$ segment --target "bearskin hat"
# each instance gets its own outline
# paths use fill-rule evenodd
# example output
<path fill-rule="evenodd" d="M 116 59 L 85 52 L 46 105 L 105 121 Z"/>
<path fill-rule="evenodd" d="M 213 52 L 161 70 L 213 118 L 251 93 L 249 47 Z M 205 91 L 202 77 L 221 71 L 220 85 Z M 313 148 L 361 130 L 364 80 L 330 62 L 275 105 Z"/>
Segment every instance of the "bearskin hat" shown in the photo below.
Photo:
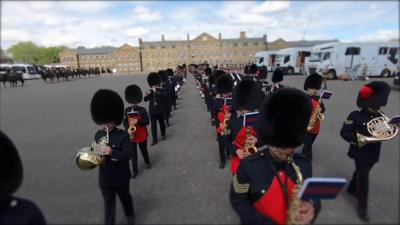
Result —
<path fill-rule="evenodd" d="M 387 104 L 389 93 L 390 95 L 390 87 L 386 82 L 382 81 L 373 81 L 363 86 L 360 90 L 358 94 L 357 101 L 357 106 L 360 108 L 364 108 L 364 109 L 368 108 L 375 109 L 375 110 Z"/>
<path fill-rule="evenodd" d="M 212 69 L 209 67 L 207 67 L 204 71 L 204 72 L 206 76 L 210 76 L 212 73 Z"/>
<path fill-rule="evenodd" d="M 91 116 L 94 122 L 99 125 L 105 123 L 110 122 L 114 122 L 118 125 L 122 123 L 123 118 L 124 108 L 124 104 L 122 99 L 118 93 L 112 90 L 106 89 L 101 89 L 96 92 L 92 98 L 90 105 Z"/>
<path fill-rule="evenodd" d="M 147 81 L 150 87 L 152 86 L 159 85 L 161 82 L 161 78 L 159 74 L 154 72 L 151 72 L 147 77 Z"/>
<path fill-rule="evenodd" d="M 257 65 L 255 64 L 251 64 L 249 69 L 249 73 L 252 74 L 256 74 L 257 70 Z"/>
<path fill-rule="evenodd" d="M 11 195 L 18 189 L 22 182 L 23 176 L 23 170 L 22 163 L 19 156 L 18 152 L 14 144 L 10 138 L 4 133 L 0 130 L 0 178 L 1 176 L 0 185 L 0 200 L 6 197 Z"/>
<path fill-rule="evenodd" d="M 174 74 L 173 70 L 170 68 L 169 67 L 166 71 L 168 72 L 168 76 L 172 77 Z"/>
<path fill-rule="evenodd" d="M 316 73 L 312 73 L 312 74 L 308 76 L 305 80 L 304 86 L 304 90 L 311 89 L 317 89 L 317 90 L 321 89 L 322 81 L 323 80 L 322 76 Z"/>
<path fill-rule="evenodd" d="M 238 85 L 235 89 L 233 93 L 233 107 L 238 110 L 241 109 L 253 110 L 258 109 L 262 102 L 263 98 L 263 94 L 261 85 L 253 80 L 247 79 L 243 79 Z"/>
<path fill-rule="evenodd" d="M 232 92 L 233 88 L 233 81 L 230 75 L 226 74 L 224 74 L 220 76 L 216 79 L 216 87 L 217 93 L 223 94 L 227 93 Z"/>
<path fill-rule="evenodd" d="M 277 83 L 283 81 L 283 71 L 280 69 L 276 69 L 273 73 L 271 80 L 273 83 Z"/>
<path fill-rule="evenodd" d="M 129 103 L 133 104 L 137 104 L 141 102 L 142 100 L 142 92 L 141 88 L 137 85 L 133 84 L 126 87 L 125 92 L 125 100 Z"/>
<path fill-rule="evenodd" d="M 294 88 L 281 88 L 269 95 L 264 102 L 261 108 L 260 116 L 258 117 L 257 128 L 258 129 L 257 134 L 259 139 L 266 144 L 269 145 L 282 148 L 288 148 L 297 147 L 303 144 L 311 114 L 312 108 L 312 104 L 310 98 L 303 92 Z"/>
<path fill-rule="evenodd" d="M 166 82 L 168 79 L 168 72 L 165 70 L 161 70 L 159 71 L 158 72 L 158 73 L 160 76 L 162 82 Z"/>

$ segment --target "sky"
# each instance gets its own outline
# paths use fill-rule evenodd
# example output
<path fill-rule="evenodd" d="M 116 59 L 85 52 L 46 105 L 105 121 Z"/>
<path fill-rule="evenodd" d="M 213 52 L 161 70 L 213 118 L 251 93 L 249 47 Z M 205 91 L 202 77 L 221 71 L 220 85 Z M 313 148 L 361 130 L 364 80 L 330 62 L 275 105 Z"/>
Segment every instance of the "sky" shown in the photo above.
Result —
<path fill-rule="evenodd" d="M 138 37 L 145 41 L 159 41 L 163 33 L 166 40 L 185 40 L 188 33 L 192 39 L 203 32 L 206 32 L 217 38 L 219 33 L 225 38 L 238 38 L 240 31 L 245 31 L 247 37 L 261 37 L 266 33 L 268 42 L 281 38 L 288 41 L 304 40 L 330 40 L 337 39 L 341 41 L 385 41 L 399 37 L 399 1 L 222 1 L 107 1 L 5 1 L 1 0 L 1 49 L 7 49 L 14 44 L 23 41 L 31 41 L 38 45 L 47 47 L 62 45 L 72 48 L 83 46 L 87 48 L 102 46 L 111 46 L 118 47 L 126 43 L 133 46 L 138 46 Z"/>

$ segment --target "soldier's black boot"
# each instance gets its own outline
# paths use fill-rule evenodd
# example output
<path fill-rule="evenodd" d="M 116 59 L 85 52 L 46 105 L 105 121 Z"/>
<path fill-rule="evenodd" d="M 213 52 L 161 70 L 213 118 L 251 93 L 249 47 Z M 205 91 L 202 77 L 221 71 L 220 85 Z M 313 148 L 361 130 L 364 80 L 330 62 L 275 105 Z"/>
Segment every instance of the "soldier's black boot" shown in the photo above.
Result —
<path fill-rule="evenodd" d="M 360 209 L 359 207 L 358 211 L 358 215 L 361 220 L 365 222 L 369 222 L 370 218 L 368 214 L 366 209 Z"/>

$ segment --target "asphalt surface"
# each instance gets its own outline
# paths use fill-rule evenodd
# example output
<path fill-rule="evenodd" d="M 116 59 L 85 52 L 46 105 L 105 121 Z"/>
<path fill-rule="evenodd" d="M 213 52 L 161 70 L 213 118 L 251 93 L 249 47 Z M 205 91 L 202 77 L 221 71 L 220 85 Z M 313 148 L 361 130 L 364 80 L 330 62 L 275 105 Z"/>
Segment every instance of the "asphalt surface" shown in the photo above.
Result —
<path fill-rule="evenodd" d="M 112 89 L 123 95 L 125 87 L 136 82 L 145 92 L 148 86 L 144 75 L 105 77 L 75 80 L 47 84 L 40 80 L 26 81 L 24 87 L 10 88 L 0 87 L 0 128 L 14 140 L 23 162 L 24 170 L 24 182 L 15 195 L 33 200 L 42 210 L 49 224 L 103 224 L 103 202 L 98 185 L 98 170 L 82 171 L 75 165 L 75 155 L 79 149 L 90 144 L 98 127 L 90 118 L 89 106 L 90 100 L 95 91 L 100 88 Z M 154 146 L 148 146 L 153 167 L 147 170 L 139 152 L 139 176 L 131 182 L 131 187 L 138 224 L 239 224 L 239 219 L 230 206 L 229 193 L 231 177 L 228 164 L 223 170 L 218 168 L 218 154 L 215 130 L 210 124 L 209 113 L 195 86 L 194 80 L 191 76 L 183 88 L 176 110 L 172 111 L 171 126 L 167 128 L 167 139 Z M 346 156 L 348 144 L 338 135 L 343 121 L 351 111 L 356 109 L 356 93 L 366 81 L 328 81 L 328 89 L 334 92 L 332 99 L 324 102 L 327 108 L 321 131 L 314 144 L 314 157 L 313 166 L 314 176 L 335 176 L 350 179 L 354 169 L 354 162 Z M 369 212 L 372 224 L 399 224 L 399 137 L 383 142 L 380 160 L 373 168 L 370 174 Z M 344 191 L 334 200 L 323 201 L 322 210 L 316 222 L 318 224 L 362 224 L 356 214 L 356 201 Z M 388 116 L 399 115 L 399 89 L 394 87 L 390 95 L 388 105 L 382 109 Z M 302 88 L 304 81 L 303 76 L 285 76 L 284 85 Z M 117 205 L 117 223 L 126 223 L 119 201 Z M 372 80 L 384 80 L 392 86 L 393 78 L 377 79 Z"/>

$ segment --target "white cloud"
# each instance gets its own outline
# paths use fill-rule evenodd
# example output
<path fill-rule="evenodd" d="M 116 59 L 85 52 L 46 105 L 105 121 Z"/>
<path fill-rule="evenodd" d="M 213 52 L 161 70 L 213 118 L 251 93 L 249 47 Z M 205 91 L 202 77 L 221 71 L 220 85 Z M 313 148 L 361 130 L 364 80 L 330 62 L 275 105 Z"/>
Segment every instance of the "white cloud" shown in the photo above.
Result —
<path fill-rule="evenodd" d="M 263 2 L 249 1 L 217 2 L 188 2 L 159 7 L 168 3 L 158 2 L 59 2 L 55 1 L 21 2 L 4 1 L 1 7 L 1 45 L 5 49 L 19 41 L 32 41 L 41 45 L 58 45 L 63 44 L 72 48 L 82 45 L 89 47 L 105 45 L 121 46 L 124 42 L 137 47 L 137 38 L 142 38 L 146 41 L 159 41 L 162 33 L 169 40 L 186 40 L 186 34 L 190 34 L 191 40 L 204 31 L 217 38 L 220 32 L 223 38 L 239 38 L 239 31 L 246 31 L 247 37 L 261 37 L 266 33 L 269 42 L 281 38 L 288 40 L 298 40 L 302 38 L 308 22 L 311 17 L 311 22 L 304 39 L 331 39 L 338 38 L 352 41 L 357 40 L 390 39 L 398 36 L 398 19 L 399 13 L 394 3 L 360 2 L 287 2 L 267 1 Z M 115 11 L 120 7 L 122 11 Z"/>
<path fill-rule="evenodd" d="M 261 4 L 256 6 L 251 9 L 251 12 L 256 13 L 263 13 L 276 12 L 284 10 L 289 8 L 290 4 L 290 2 L 288 1 L 266 1 Z"/>
<path fill-rule="evenodd" d="M 157 21 L 161 19 L 161 14 L 157 12 L 151 12 L 147 7 L 143 6 L 136 6 L 134 10 L 134 15 L 137 19 L 141 21 L 150 22 Z"/>
<path fill-rule="evenodd" d="M 356 41 L 368 42 L 371 41 L 371 42 L 376 41 L 388 41 L 394 39 L 398 39 L 399 37 L 399 30 L 393 29 L 387 29 L 383 30 L 379 30 L 375 32 L 371 33 L 367 33 L 357 38 L 356 37 Z"/>
<path fill-rule="evenodd" d="M 130 28 L 126 30 L 126 36 L 131 37 L 140 37 L 145 36 L 149 32 L 146 28 L 140 27 L 136 27 L 134 28 Z"/>
<path fill-rule="evenodd" d="M 57 4 L 58 8 L 67 11 L 79 13 L 96 13 L 103 12 L 107 10 L 112 6 L 112 2 L 100 1 L 70 1 L 68 2 L 63 2 L 59 4 Z"/>

